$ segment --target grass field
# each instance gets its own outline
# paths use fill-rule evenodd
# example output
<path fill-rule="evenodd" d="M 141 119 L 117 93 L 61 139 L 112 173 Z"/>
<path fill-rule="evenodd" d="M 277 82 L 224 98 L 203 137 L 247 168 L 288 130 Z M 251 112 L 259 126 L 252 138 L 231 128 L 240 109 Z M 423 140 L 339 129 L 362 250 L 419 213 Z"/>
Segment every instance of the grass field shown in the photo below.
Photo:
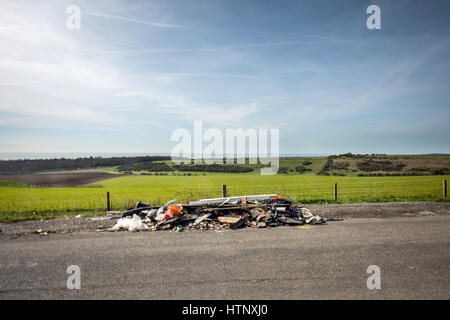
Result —
<path fill-rule="evenodd" d="M 242 174 L 225 174 L 221 175 L 191 176 L 129 176 L 100 181 L 101 188 L 26 188 L 12 184 L 0 184 L 0 220 L 33 219 L 79 214 L 92 215 L 106 210 L 106 192 L 110 191 L 112 210 L 122 210 L 131 206 L 138 200 L 157 205 L 173 199 L 183 202 L 210 197 L 221 197 L 221 185 L 226 183 L 228 196 L 274 193 L 280 194 L 298 203 L 334 203 L 334 182 L 338 183 L 338 203 L 401 201 L 449 201 L 442 196 L 443 179 L 449 180 L 450 176 L 369 177 L 346 177 L 295 175 L 282 175 L 266 176 Z"/>

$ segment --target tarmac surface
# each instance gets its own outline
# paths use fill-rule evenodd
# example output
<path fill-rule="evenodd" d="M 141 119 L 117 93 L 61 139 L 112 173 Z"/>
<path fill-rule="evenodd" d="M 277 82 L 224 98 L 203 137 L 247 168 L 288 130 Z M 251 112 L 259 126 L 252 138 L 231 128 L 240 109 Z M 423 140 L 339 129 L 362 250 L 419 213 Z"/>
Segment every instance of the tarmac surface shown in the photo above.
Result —
<path fill-rule="evenodd" d="M 14 238 L 2 237 L 0 249 L 0 299 L 450 299 L 450 216 L 441 216 L 384 218 L 356 218 L 333 222 L 323 225 L 281 227 L 270 229 L 248 229 L 222 231 L 156 232 L 131 233 L 126 231 L 114 233 L 85 232 L 69 234 L 30 235 Z M 371 275 L 366 272 L 370 265 L 377 265 L 380 269 L 381 289 L 367 289 L 367 280 Z M 66 272 L 70 265 L 80 266 L 80 289 L 67 289 L 67 279 L 72 275 Z"/>
<path fill-rule="evenodd" d="M 450 216 L 450 202 L 390 202 L 386 203 L 366 203 L 344 204 L 325 204 L 305 205 L 314 215 L 318 215 L 325 218 L 343 218 L 347 219 L 354 218 L 375 218 L 408 217 L 435 216 Z M 59 217 L 59 218 L 44 220 L 29 220 L 14 222 L 0 222 L 0 240 L 20 237 L 26 235 L 40 233 L 36 230 L 40 230 L 49 234 L 62 233 L 62 234 L 84 232 L 94 232 L 98 229 L 102 229 L 109 228 L 116 224 L 117 219 L 105 220 L 91 220 L 84 218 L 79 218 Z M 104 218 L 105 213 L 96 213 Z"/>

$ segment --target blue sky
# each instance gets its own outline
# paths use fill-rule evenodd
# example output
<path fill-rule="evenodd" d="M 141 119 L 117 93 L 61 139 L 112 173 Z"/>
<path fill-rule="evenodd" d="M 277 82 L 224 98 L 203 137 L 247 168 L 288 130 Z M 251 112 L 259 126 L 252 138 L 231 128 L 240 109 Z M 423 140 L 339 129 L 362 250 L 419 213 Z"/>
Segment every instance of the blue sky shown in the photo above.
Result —
<path fill-rule="evenodd" d="M 446 1 L 323 1 L 241 1 L 224 0 L 182 1 L 45 1 L 33 2 L 16 0 L 0 2 L 0 152 L 129 152 L 168 153 L 175 144 L 170 139 L 173 129 L 185 128 L 193 132 L 193 120 L 202 120 L 205 128 L 280 128 L 280 154 L 384 153 L 450 153 L 450 3 Z M 81 10 L 81 30 L 69 30 L 66 26 L 67 6 L 77 4 Z M 368 30 L 366 9 L 372 3 L 381 7 L 381 30 Z"/>

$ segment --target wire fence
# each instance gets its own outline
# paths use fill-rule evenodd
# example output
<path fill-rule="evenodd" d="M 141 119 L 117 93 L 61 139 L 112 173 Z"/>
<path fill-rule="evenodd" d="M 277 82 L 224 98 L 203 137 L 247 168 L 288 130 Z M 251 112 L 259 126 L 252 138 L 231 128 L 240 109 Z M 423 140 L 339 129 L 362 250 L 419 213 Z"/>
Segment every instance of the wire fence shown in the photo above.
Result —
<path fill-rule="evenodd" d="M 160 205 L 170 200 L 175 199 L 181 203 L 207 198 L 214 198 L 226 196 L 240 196 L 260 194 L 278 194 L 296 203 L 343 203 L 366 202 L 415 201 L 450 201 L 447 197 L 447 181 L 439 179 L 411 180 L 399 179 L 387 180 L 375 178 L 363 179 L 343 179 L 338 182 L 265 185 L 251 184 L 226 184 L 225 193 L 222 184 L 210 186 L 186 185 L 167 185 L 163 187 L 156 185 L 151 185 L 143 187 L 123 187 L 108 188 L 96 184 L 82 185 L 36 186 L 24 188 L 0 186 L 0 215 L 23 215 L 37 213 L 41 214 L 54 212 L 65 213 L 94 211 L 123 210 L 133 207 L 137 201 L 142 201 L 152 205 Z"/>

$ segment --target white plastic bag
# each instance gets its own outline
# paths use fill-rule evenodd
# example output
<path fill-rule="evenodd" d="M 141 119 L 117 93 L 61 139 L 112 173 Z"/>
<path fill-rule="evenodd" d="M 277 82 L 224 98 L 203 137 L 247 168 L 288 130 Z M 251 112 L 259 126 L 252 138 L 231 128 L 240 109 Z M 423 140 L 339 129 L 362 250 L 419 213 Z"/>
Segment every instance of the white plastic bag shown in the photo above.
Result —
<path fill-rule="evenodd" d="M 133 217 L 128 217 L 120 218 L 117 222 L 112 228 L 108 229 L 108 231 L 117 231 L 121 229 L 123 229 L 134 232 L 137 231 L 145 231 L 149 229 L 147 225 L 142 223 L 142 221 L 140 217 L 135 214 L 134 213 Z"/>

